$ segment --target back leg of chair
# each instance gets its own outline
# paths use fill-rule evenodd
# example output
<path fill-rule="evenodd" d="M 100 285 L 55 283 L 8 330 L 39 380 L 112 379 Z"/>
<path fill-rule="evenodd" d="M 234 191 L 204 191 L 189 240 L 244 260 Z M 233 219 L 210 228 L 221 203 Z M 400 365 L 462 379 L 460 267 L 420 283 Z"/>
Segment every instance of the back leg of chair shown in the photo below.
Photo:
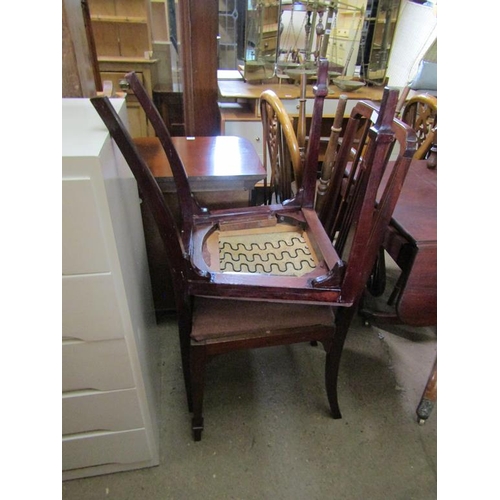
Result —
<path fill-rule="evenodd" d="M 178 308 L 178 326 L 179 340 L 183 373 L 188 406 L 188 411 L 193 412 L 193 398 L 191 378 L 190 345 L 190 336 L 192 320 L 191 315 L 191 311 L 189 310 Z"/>
<path fill-rule="evenodd" d="M 200 441 L 201 439 L 203 428 L 203 405 L 207 356 L 207 350 L 205 345 L 201 344 L 197 344 L 193 341 L 191 344 L 190 355 L 191 377 L 192 403 L 193 401 L 192 411 L 193 415 L 192 420 L 192 426 L 193 436 L 195 441 Z"/>

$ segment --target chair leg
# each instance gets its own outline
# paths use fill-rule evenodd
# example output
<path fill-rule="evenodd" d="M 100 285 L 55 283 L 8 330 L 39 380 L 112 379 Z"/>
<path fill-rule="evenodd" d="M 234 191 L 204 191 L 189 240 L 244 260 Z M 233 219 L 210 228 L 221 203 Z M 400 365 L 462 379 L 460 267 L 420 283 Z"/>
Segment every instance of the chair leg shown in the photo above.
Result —
<path fill-rule="evenodd" d="M 191 346 L 190 354 L 191 372 L 192 402 L 193 403 L 192 412 L 193 410 L 192 425 L 193 436 L 195 441 L 200 441 L 203 429 L 203 404 L 205 380 L 206 363 L 207 359 L 206 349 L 205 345 Z"/>
<path fill-rule="evenodd" d="M 434 407 L 434 405 L 437 399 L 437 359 L 434 363 L 433 367 L 423 394 L 419 404 L 417 410 L 418 421 L 420 425 L 424 424 L 430 415 Z"/>
<path fill-rule="evenodd" d="M 182 368 L 188 407 L 188 411 L 191 412 L 193 411 L 193 403 L 192 390 L 191 377 L 189 347 L 189 338 L 186 339 L 186 335 L 179 328 L 179 338 L 181 353 Z"/>
<path fill-rule="evenodd" d="M 377 297 L 381 296 L 384 293 L 386 285 L 386 274 L 385 255 L 385 251 L 383 247 L 379 248 L 378 256 L 369 279 L 367 283 L 367 288 L 372 296 Z"/>
<path fill-rule="evenodd" d="M 342 417 L 339 406 L 338 401 L 337 385 L 338 373 L 340 358 L 338 353 L 332 350 L 326 354 L 325 375 L 325 381 L 327 393 L 331 414 L 334 419 L 341 419 Z"/>
<path fill-rule="evenodd" d="M 346 335 L 355 312 L 356 305 L 346 308 L 339 308 L 336 312 L 336 329 L 332 344 L 326 355 L 325 372 L 325 381 L 327 394 L 331 412 L 333 418 L 338 420 L 342 418 L 338 401 L 338 376 L 341 357 L 345 341 Z"/>
<path fill-rule="evenodd" d="M 182 368 L 188 407 L 189 412 L 193 411 L 190 363 L 190 333 L 191 325 L 190 316 L 185 316 L 180 312 L 178 319 L 179 341 L 181 353 Z"/>

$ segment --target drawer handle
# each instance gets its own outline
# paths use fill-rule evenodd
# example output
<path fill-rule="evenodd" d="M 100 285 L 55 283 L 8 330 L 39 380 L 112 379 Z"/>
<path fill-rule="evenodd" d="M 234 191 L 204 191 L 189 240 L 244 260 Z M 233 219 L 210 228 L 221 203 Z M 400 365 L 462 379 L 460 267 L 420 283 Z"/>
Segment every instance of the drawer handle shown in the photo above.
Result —
<path fill-rule="evenodd" d="M 260 137 L 256 137 L 255 140 L 256 142 L 260 142 Z"/>

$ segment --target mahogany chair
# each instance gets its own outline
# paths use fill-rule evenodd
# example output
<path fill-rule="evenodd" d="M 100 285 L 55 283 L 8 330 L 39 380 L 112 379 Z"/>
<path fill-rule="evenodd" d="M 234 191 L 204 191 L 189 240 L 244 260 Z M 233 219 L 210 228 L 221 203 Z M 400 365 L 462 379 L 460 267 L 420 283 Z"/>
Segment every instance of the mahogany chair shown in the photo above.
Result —
<path fill-rule="evenodd" d="M 361 101 L 353 110 L 350 121 L 370 123 L 365 130 L 363 152 L 351 166 L 354 181 L 329 206 L 342 208 L 343 217 L 334 217 L 338 225 L 329 231 L 324 229 L 313 207 L 316 168 L 322 100 L 326 94 L 324 64 L 319 74 L 302 187 L 295 198 L 284 204 L 211 212 L 198 206 L 192 193 L 180 160 L 154 112 L 133 75 L 127 76 L 136 95 L 155 125 L 172 167 L 183 212 L 180 228 L 173 217 L 154 178 L 107 98 L 97 97 L 91 100 L 136 177 L 141 195 L 153 213 L 165 245 L 174 286 L 182 361 L 189 409 L 193 414 L 192 425 L 194 440 L 200 440 L 203 428 L 203 398 L 206 363 L 213 357 L 230 351 L 305 342 L 321 342 L 326 352 L 325 383 L 332 418 L 341 418 L 337 395 L 337 378 L 344 340 L 395 205 L 415 148 L 411 128 L 393 119 L 398 91 L 386 89 L 380 109 Z M 390 151 L 397 141 L 400 152 L 384 192 L 377 197 L 378 186 L 385 170 Z M 346 168 L 348 140 L 344 139 L 337 161 L 339 169 Z M 232 268 L 243 260 L 247 263 L 241 269 Z M 267 256 L 257 264 L 251 264 L 263 255 Z M 273 259 L 273 263 L 266 268 L 264 261 Z"/>

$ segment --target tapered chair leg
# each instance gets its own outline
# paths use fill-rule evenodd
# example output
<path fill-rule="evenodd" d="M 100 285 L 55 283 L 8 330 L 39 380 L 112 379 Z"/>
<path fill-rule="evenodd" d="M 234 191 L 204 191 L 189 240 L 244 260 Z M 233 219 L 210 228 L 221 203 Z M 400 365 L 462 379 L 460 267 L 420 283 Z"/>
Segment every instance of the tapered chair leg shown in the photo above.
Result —
<path fill-rule="evenodd" d="M 339 358 L 334 355 L 336 353 L 330 352 L 326 354 L 325 377 L 325 383 L 331 414 L 334 419 L 338 419 L 342 418 L 338 402 L 337 385 L 339 362 Z"/>
<path fill-rule="evenodd" d="M 184 381 L 187 401 L 189 413 L 193 411 L 190 362 L 190 340 L 191 322 L 188 316 L 180 314 L 178 320 L 179 340 Z"/>
<path fill-rule="evenodd" d="M 192 413 L 193 411 L 193 406 L 192 387 L 191 380 L 190 359 L 189 348 L 190 344 L 189 337 L 186 341 L 186 336 L 184 332 L 179 327 L 179 337 L 183 375 L 188 407 L 188 411 Z"/>
<path fill-rule="evenodd" d="M 193 409 L 192 426 L 193 436 L 195 441 L 200 441 L 203 429 L 203 404 L 207 355 L 205 346 L 201 345 L 195 346 L 191 345 L 191 355 L 190 359 L 191 365 L 191 382 Z"/>

